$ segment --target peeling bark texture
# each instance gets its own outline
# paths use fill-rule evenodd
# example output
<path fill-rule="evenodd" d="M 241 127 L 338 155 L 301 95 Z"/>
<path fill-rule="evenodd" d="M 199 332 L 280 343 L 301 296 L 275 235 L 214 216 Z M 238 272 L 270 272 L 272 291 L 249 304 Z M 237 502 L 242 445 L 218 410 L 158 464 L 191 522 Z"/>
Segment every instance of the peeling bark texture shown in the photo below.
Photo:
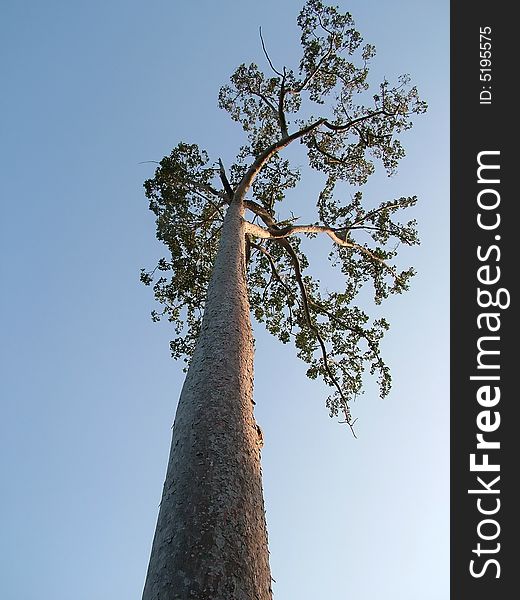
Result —
<path fill-rule="evenodd" d="M 261 478 L 259 435 L 253 413 L 253 343 L 245 271 L 243 203 L 236 198 L 228 208 L 222 231 L 220 245 L 208 291 L 200 336 L 182 390 L 174 423 L 172 443 L 167 472 L 142 600 L 270 600 L 272 596 Z"/>

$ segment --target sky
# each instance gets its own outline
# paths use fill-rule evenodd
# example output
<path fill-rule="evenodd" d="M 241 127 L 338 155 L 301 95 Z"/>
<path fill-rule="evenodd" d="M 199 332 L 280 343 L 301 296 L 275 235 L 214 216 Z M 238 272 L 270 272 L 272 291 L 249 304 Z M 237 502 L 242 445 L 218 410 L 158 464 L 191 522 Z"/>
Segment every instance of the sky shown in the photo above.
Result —
<path fill-rule="evenodd" d="M 155 305 L 150 290 L 139 283 L 139 268 L 153 266 L 162 253 L 141 184 L 155 168 L 145 161 L 159 160 L 181 140 L 195 142 L 229 164 L 243 139 L 238 126 L 216 107 L 218 90 L 239 63 L 253 61 L 266 68 L 258 35 L 258 25 L 277 64 L 298 64 L 297 1 L 198 2 L 98 0 L 2 0 L 0 7 L 0 65 L 3 91 L 0 97 L 0 167 L 2 174 L 0 240 L 1 295 L 0 568 L 4 600 L 140 600 L 165 472 L 174 413 L 183 378 L 182 367 L 170 358 L 168 324 L 153 324 L 148 316 Z M 376 175 L 364 194 L 384 199 L 416 194 L 421 199 L 415 213 L 423 243 L 403 253 L 403 266 L 414 265 L 418 272 L 408 293 L 388 300 L 380 310 L 392 324 L 382 347 L 395 382 L 390 396 L 382 401 L 372 385 L 353 407 L 358 439 L 327 413 L 325 385 L 305 378 L 305 367 L 287 347 L 256 327 L 255 391 L 256 415 L 265 435 L 262 456 L 274 599 L 442 600 L 449 598 L 449 302 L 449 3 L 445 0 L 353 0 L 339 5 L 351 12 L 366 41 L 376 45 L 372 81 L 409 72 L 430 108 L 403 139 L 407 154 L 394 178 Z"/>

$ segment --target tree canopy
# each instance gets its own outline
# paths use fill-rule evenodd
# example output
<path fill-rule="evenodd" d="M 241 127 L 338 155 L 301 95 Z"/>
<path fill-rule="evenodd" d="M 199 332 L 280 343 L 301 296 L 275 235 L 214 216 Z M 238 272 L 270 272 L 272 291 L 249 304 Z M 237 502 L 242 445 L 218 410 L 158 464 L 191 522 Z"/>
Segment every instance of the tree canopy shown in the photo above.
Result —
<path fill-rule="evenodd" d="M 322 377 L 332 391 L 326 401 L 331 416 L 341 414 L 352 429 L 351 400 L 363 391 L 363 374 L 367 369 L 377 378 L 381 397 L 387 396 L 391 385 L 390 371 L 380 355 L 380 342 L 389 325 L 384 318 L 372 319 L 356 302 L 360 290 L 371 281 L 375 303 L 407 290 L 414 268 L 401 269 L 396 262 L 398 246 L 418 244 L 415 220 L 398 221 L 399 212 L 417 203 L 415 196 L 386 200 L 375 205 L 366 202 L 361 191 L 350 192 L 351 186 L 361 187 L 379 164 L 392 176 L 405 152 L 398 135 L 411 128 L 413 116 L 427 109 L 407 75 L 399 76 L 393 84 L 385 79 L 375 87 L 368 86 L 369 66 L 376 53 L 373 45 L 364 44 L 351 16 L 318 0 L 307 0 L 296 21 L 301 31 L 301 59 L 298 66 L 276 66 L 271 58 L 259 33 L 267 65 L 265 73 L 255 64 L 240 64 L 219 94 L 219 104 L 245 131 L 245 139 L 229 169 L 195 144 L 181 142 L 160 162 L 153 177 L 145 182 L 145 192 L 156 218 L 158 238 L 165 243 L 170 253 L 151 271 L 141 270 L 141 280 L 152 287 L 162 310 L 151 312 L 154 320 L 166 318 L 174 325 L 175 337 L 171 343 L 172 357 L 189 362 L 199 331 L 205 298 L 226 206 L 234 200 L 243 202 L 247 212 L 247 270 L 251 311 L 258 322 L 283 343 L 294 342 L 298 356 L 308 364 L 307 375 L 312 378 Z M 316 219 L 302 224 L 282 204 L 289 191 L 297 187 L 301 175 L 282 151 L 295 141 L 304 145 L 310 169 L 322 173 L 323 187 L 315 199 Z M 328 260 L 342 273 L 345 283 L 341 292 L 324 290 L 309 271 L 309 257 L 302 247 L 302 238 L 313 238 L 325 234 L 332 241 Z"/>

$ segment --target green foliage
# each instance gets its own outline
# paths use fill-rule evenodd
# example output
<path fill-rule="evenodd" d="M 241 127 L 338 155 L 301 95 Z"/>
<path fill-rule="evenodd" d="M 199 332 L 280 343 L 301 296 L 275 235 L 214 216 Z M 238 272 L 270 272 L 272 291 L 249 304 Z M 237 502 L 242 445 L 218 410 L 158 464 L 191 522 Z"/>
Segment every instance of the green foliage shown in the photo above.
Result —
<path fill-rule="evenodd" d="M 145 192 L 150 201 L 150 208 L 156 215 L 157 237 L 167 245 L 170 255 L 168 259 L 162 258 L 152 273 L 141 270 L 141 282 L 151 286 L 156 271 L 175 274 L 169 277 L 161 276 L 156 279 L 153 288 L 156 300 L 164 306 L 162 313 L 152 312 L 152 318 L 156 321 L 165 315 L 174 325 L 176 336 L 171 343 L 172 356 L 176 359 L 183 357 L 187 360 L 193 350 L 198 334 L 203 310 L 205 293 L 209 280 L 217 247 L 222 219 L 222 202 L 208 200 L 205 193 L 214 176 L 214 169 L 208 165 L 208 156 L 195 145 L 179 143 L 169 156 L 162 159 L 153 179 L 145 181 Z"/>
<path fill-rule="evenodd" d="M 389 393 L 391 382 L 389 370 L 379 354 L 380 342 L 389 325 L 383 318 L 372 321 L 354 302 L 362 287 L 370 281 L 377 304 L 392 294 L 405 292 L 414 269 L 398 270 L 394 262 L 399 244 L 417 245 L 416 221 L 398 222 L 397 213 L 416 204 L 416 197 L 403 197 L 368 208 L 359 190 L 345 203 L 345 184 L 363 185 L 379 163 L 392 176 L 405 151 L 398 137 L 412 126 L 412 117 L 427 110 L 407 75 L 402 75 L 393 86 L 386 80 L 376 86 L 377 93 L 370 95 L 368 82 L 369 64 L 375 55 L 375 47 L 364 43 L 350 15 L 316 0 L 307 0 L 297 20 L 301 33 L 302 58 L 297 68 L 276 69 L 263 46 L 271 73 L 263 73 L 257 65 L 240 65 L 219 93 L 219 105 L 245 130 L 247 141 L 240 149 L 227 176 L 221 163 L 211 162 L 207 154 L 195 145 L 180 143 L 160 163 L 153 178 L 145 182 L 145 191 L 157 220 L 157 236 L 167 245 L 170 257 L 162 259 L 152 272 L 141 271 L 142 282 L 153 287 L 156 298 L 164 307 L 161 313 L 152 313 L 154 321 L 166 316 L 174 325 L 176 336 L 172 343 L 172 355 L 188 361 L 199 331 L 206 290 L 218 244 L 223 215 L 230 201 L 243 201 L 263 234 L 248 233 L 248 280 L 252 315 L 283 343 L 294 342 L 299 357 L 309 365 L 307 373 L 310 378 L 320 377 L 334 390 L 326 402 L 331 415 L 343 414 L 347 423 L 352 426 L 349 402 L 362 392 L 365 370 L 376 376 L 382 398 Z M 302 226 L 297 219 L 279 216 L 287 191 L 296 187 L 301 175 L 282 154 L 284 147 L 297 140 L 306 146 L 309 166 L 323 174 L 324 186 L 316 201 L 316 221 Z M 346 278 L 343 291 L 323 291 L 309 272 L 309 261 L 301 246 L 302 235 L 311 238 L 325 234 L 331 239 L 330 261 Z M 249 189 L 249 196 L 237 198 L 237 189 Z"/>

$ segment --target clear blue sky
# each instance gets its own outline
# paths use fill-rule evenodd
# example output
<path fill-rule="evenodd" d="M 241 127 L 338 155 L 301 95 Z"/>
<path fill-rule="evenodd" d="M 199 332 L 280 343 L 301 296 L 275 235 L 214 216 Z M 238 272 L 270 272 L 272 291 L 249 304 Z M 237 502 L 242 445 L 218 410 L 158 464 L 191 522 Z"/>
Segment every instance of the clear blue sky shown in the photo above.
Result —
<path fill-rule="evenodd" d="M 3 92 L 0 96 L 1 243 L 1 322 L 0 515 L 1 596 L 6 600 L 140 600 L 167 460 L 173 415 L 182 382 L 182 369 L 169 358 L 167 325 L 152 325 L 148 315 L 153 306 L 150 290 L 138 284 L 139 267 L 152 265 L 162 254 L 142 190 L 142 181 L 153 173 L 153 165 L 139 163 L 162 158 L 179 140 L 194 141 L 229 163 L 240 141 L 240 131 L 216 105 L 217 92 L 239 62 L 264 61 L 257 33 L 260 24 L 275 62 L 295 65 L 299 46 L 295 20 L 301 1 L 192 2 L 115 0 L 2 0 L 0 11 L 0 61 Z M 385 199 L 417 193 L 421 201 L 416 211 L 423 242 L 404 257 L 419 270 L 410 292 L 383 305 L 392 326 L 383 347 L 393 371 L 394 385 L 390 398 L 380 401 L 373 386 L 355 404 L 358 440 L 326 414 L 324 385 L 304 378 L 304 367 L 291 351 L 259 331 L 257 339 L 256 386 L 257 417 L 264 430 L 263 471 L 275 598 L 307 600 L 443 600 L 448 598 L 449 521 L 448 500 L 448 296 L 449 24 L 447 0 L 353 0 L 340 5 L 352 13 L 367 42 L 375 43 L 374 79 L 409 72 L 431 107 L 405 139 L 408 154 L 395 178 L 377 177 L 365 192 Z"/>

